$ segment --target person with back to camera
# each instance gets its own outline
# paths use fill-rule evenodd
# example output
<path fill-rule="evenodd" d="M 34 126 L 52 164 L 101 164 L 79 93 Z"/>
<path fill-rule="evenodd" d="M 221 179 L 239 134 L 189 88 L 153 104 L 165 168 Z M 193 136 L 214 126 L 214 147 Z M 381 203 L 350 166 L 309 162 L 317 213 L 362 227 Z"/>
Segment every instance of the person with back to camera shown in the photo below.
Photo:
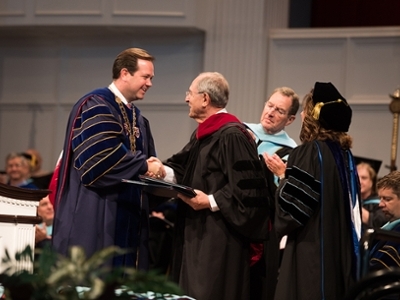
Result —
<path fill-rule="evenodd" d="M 322 299 L 331 300 L 343 299 L 348 289 L 358 279 L 360 253 L 358 248 L 361 234 L 361 216 L 360 193 L 354 157 L 351 152 L 352 138 L 347 134 L 351 121 L 352 111 L 346 100 L 331 83 L 316 82 L 314 88 L 303 98 L 302 123 L 300 138 L 302 144 L 294 149 L 290 154 L 284 179 L 280 181 L 276 196 L 275 228 L 279 236 L 287 235 L 287 242 L 283 257 L 275 296 L 276 300 L 301 299 L 318 300 Z"/>
<path fill-rule="evenodd" d="M 297 146 L 296 142 L 286 133 L 285 127 L 291 125 L 295 119 L 299 106 L 299 98 L 292 88 L 286 87 L 278 87 L 272 93 L 265 103 L 261 116 L 260 123 L 256 124 L 252 123 L 244 123 L 251 132 L 257 144 L 258 154 L 266 153 L 267 158 L 266 163 L 270 168 L 265 168 L 265 175 L 268 181 L 268 187 L 271 199 L 274 198 L 279 178 L 283 176 L 285 172 L 287 159 L 292 149 Z M 279 241 L 276 236 L 273 224 L 272 225 L 268 241 L 264 243 L 264 247 L 262 257 L 257 263 L 252 266 L 252 300 L 261 299 L 273 299 L 278 273 L 280 252 L 279 248 L 283 251 L 284 245 L 284 240 L 282 238 L 281 247 L 279 247 Z"/>
<path fill-rule="evenodd" d="M 227 80 L 218 72 L 207 72 L 201 74 L 192 81 L 185 99 L 189 106 L 189 117 L 200 123 L 188 143 L 182 150 L 165 161 L 167 176 L 167 180 L 193 187 L 198 195 L 192 198 L 179 195 L 175 228 L 174 252 L 171 273 L 173 280 L 177 281 L 186 294 L 198 300 L 218 299 L 237 300 L 250 299 L 250 280 L 251 242 L 263 241 L 268 235 L 268 207 L 266 183 L 253 139 L 238 118 L 226 111 L 229 95 L 229 86 Z"/>
<path fill-rule="evenodd" d="M 120 182 L 124 179 L 138 179 L 138 175 L 148 173 L 164 177 L 165 172 L 161 162 L 156 157 L 155 147 L 148 120 L 143 117 L 139 109 L 133 105 L 134 101 L 142 99 L 151 86 L 154 75 L 153 57 L 147 51 L 137 48 L 129 48 L 117 55 L 112 68 L 112 82 L 109 86 L 95 90 L 82 97 L 73 107 L 68 122 L 65 142 L 60 162 L 55 199 L 55 217 L 53 227 L 53 246 L 59 253 L 66 255 L 70 246 L 78 245 L 83 247 L 88 257 L 97 251 L 112 245 L 133 251 L 114 258 L 112 266 L 128 266 L 146 270 L 148 266 L 148 199 L 137 186 Z"/>

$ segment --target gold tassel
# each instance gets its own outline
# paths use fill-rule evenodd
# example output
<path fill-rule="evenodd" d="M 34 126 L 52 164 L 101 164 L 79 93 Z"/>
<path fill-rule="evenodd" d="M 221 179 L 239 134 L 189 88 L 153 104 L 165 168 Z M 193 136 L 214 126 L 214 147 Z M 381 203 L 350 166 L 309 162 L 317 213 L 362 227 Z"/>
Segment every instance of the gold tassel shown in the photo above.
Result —
<path fill-rule="evenodd" d="M 339 99 L 337 100 L 324 103 L 322 102 L 318 102 L 314 107 L 311 113 L 313 118 L 316 120 L 319 120 L 320 114 L 320 112 L 323 106 L 328 104 L 343 103 L 347 106 L 349 105 L 341 99 Z"/>
<path fill-rule="evenodd" d="M 325 105 L 324 104 L 323 102 L 318 102 L 314 107 L 312 111 L 312 116 L 315 120 L 319 120 L 320 112 L 321 108 Z"/>

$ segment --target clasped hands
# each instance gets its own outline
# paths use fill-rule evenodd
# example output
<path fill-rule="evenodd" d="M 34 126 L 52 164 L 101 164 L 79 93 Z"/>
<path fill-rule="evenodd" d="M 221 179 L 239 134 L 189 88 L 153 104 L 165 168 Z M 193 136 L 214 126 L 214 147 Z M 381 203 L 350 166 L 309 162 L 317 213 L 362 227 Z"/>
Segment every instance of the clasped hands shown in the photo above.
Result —
<path fill-rule="evenodd" d="M 164 166 L 160 160 L 157 158 L 155 157 L 151 157 L 147 159 L 148 170 L 145 175 L 155 178 L 163 179 L 166 175 L 166 172 Z"/>
<path fill-rule="evenodd" d="M 199 210 L 203 209 L 210 208 L 210 202 L 208 196 L 203 192 L 199 190 L 195 190 L 197 195 L 192 198 L 186 196 L 182 194 L 176 195 L 195 210 Z M 162 163 L 158 158 L 154 157 L 149 157 L 151 158 L 147 159 L 148 169 L 146 175 L 155 178 L 163 178 L 167 175 L 164 167 Z"/>

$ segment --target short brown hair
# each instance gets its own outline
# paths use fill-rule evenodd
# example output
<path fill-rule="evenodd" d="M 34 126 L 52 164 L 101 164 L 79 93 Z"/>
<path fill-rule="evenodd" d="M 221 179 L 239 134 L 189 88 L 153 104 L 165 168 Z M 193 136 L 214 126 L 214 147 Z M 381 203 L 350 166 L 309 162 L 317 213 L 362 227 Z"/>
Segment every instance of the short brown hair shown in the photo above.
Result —
<path fill-rule="evenodd" d="M 156 59 L 145 50 L 138 48 L 128 48 L 120 53 L 116 58 L 113 65 L 112 72 L 113 79 L 118 79 L 120 75 L 121 69 L 126 68 L 129 72 L 131 74 L 135 73 L 138 69 L 138 63 L 137 65 L 138 59 L 146 60 L 152 62 Z"/>
<path fill-rule="evenodd" d="M 400 171 L 392 171 L 392 172 L 379 179 L 377 183 L 377 189 L 392 189 L 393 193 L 399 197 L 400 199 Z"/>
<path fill-rule="evenodd" d="M 292 99 L 292 103 L 289 109 L 288 113 L 289 117 L 291 115 L 296 115 L 298 111 L 299 107 L 299 97 L 295 92 L 294 90 L 289 87 L 288 87 L 282 86 L 284 87 L 279 87 L 275 89 L 269 97 L 267 101 L 270 99 L 272 95 L 278 92 L 283 95 Z"/>

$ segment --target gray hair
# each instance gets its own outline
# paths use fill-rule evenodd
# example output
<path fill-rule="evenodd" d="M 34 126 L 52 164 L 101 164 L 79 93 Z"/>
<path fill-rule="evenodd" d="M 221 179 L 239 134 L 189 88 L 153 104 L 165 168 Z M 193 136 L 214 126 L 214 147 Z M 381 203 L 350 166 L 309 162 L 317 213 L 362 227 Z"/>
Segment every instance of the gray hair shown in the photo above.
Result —
<path fill-rule="evenodd" d="M 199 79 L 197 88 L 200 93 L 206 93 L 210 96 L 212 106 L 219 108 L 225 108 L 228 102 L 229 98 L 229 85 L 227 81 L 223 75 L 217 72 L 204 72 L 199 75 Z"/>

